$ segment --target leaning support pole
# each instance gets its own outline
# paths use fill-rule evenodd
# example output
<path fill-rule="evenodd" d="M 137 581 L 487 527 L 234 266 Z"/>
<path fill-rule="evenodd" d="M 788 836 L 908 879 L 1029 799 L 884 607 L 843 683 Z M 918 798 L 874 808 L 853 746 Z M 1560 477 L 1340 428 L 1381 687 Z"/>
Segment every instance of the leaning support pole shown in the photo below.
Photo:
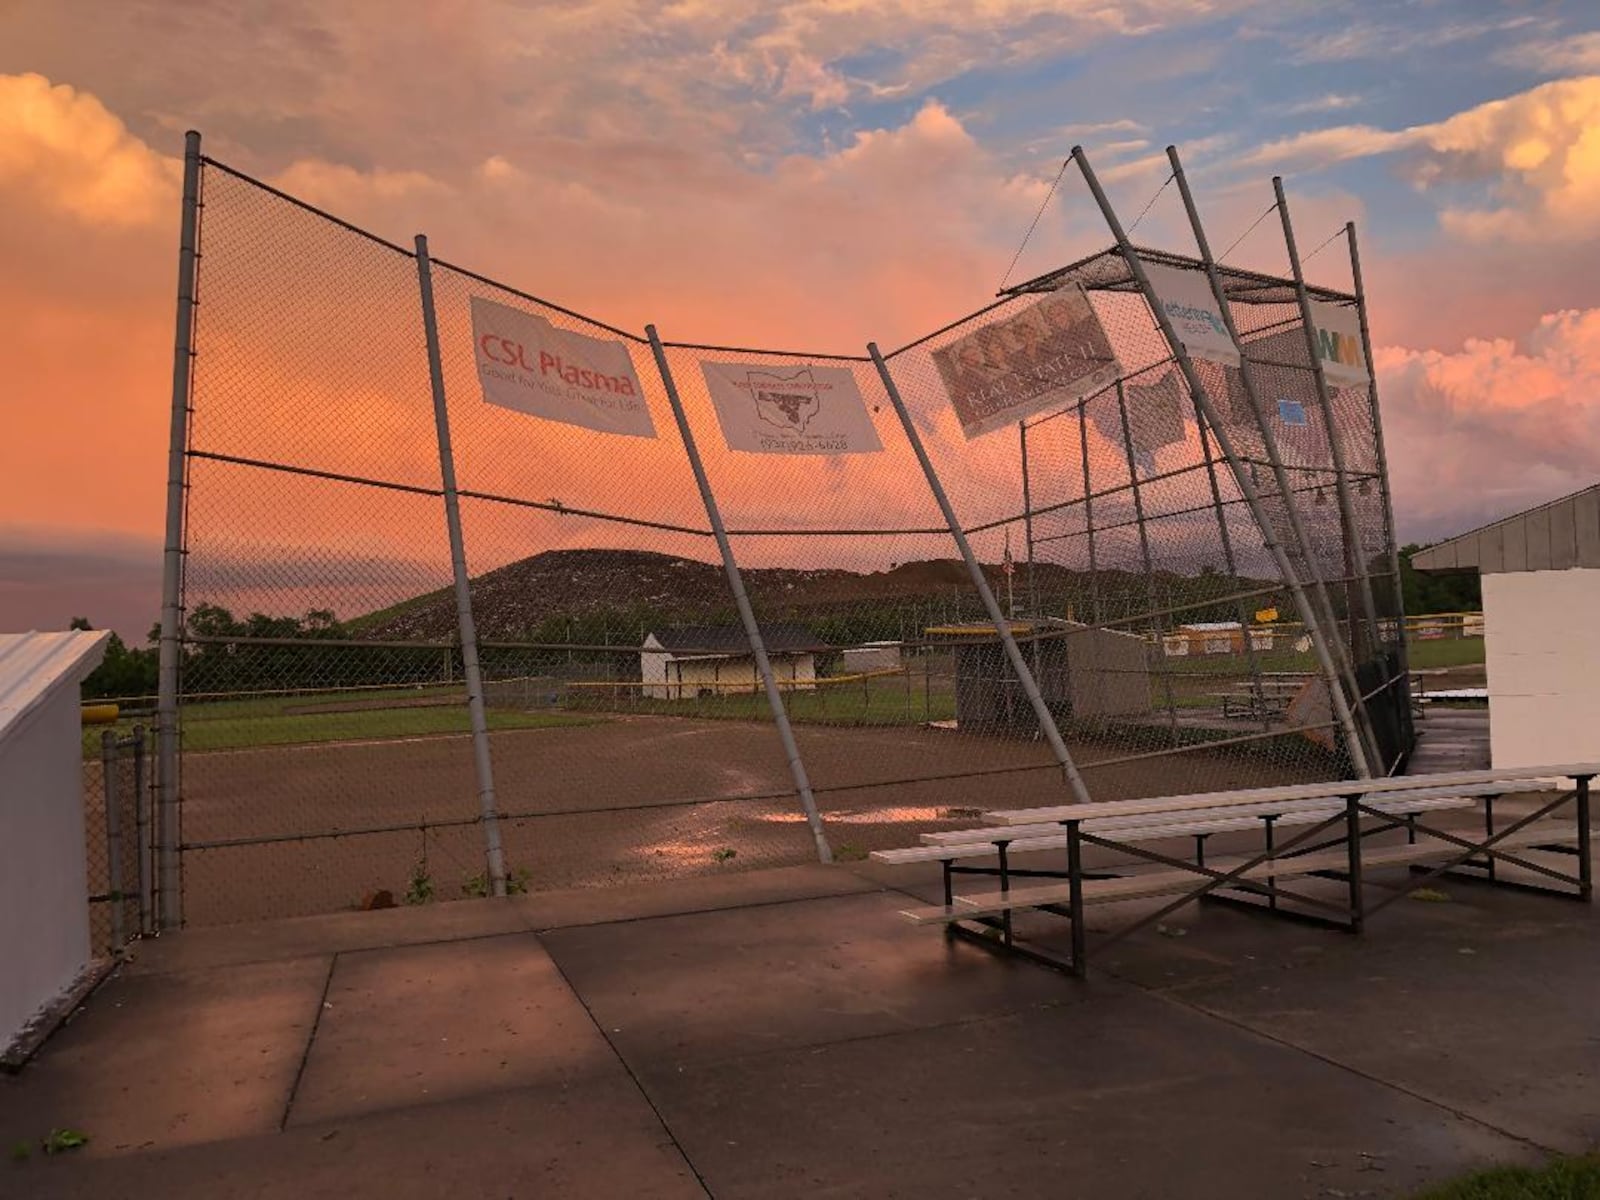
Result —
<path fill-rule="evenodd" d="M 886 362 L 875 343 L 869 343 L 867 348 L 911 446 L 921 466 L 931 491 L 942 512 L 986 611 L 995 627 L 1006 655 L 1035 713 L 1041 729 L 1077 801 L 1089 804 L 1090 796 L 1076 765 L 1062 739 L 1057 725 L 1013 636 L 1011 625 L 987 581 L 928 455 Z"/>
<path fill-rule="evenodd" d="M 1369 777 L 1366 753 L 1313 608 L 1284 549 L 1274 535 L 1259 494 L 1243 462 L 1235 452 L 1226 426 L 1219 420 L 1191 359 L 1154 291 L 1151 281 L 1080 146 L 1071 151 L 1136 282 L 1139 286 L 1188 385 L 1194 402 L 1199 406 L 1235 476 L 1238 485 L 1287 584 L 1308 629 L 1330 693 L 1331 702 L 1355 770 L 1361 778 Z M 1181 171 L 1177 170 L 1174 150 L 1169 149 L 1177 178 L 1199 238 L 1211 281 L 1229 332 L 1237 346 L 1238 340 L 1216 270 L 1204 241 Z"/>
<path fill-rule="evenodd" d="M 420 234 L 415 237 L 416 260 L 447 525 L 451 553 L 457 613 L 486 859 L 486 865 L 492 896 L 503 897 L 508 893 L 484 700 L 484 690 L 478 655 L 478 641 L 473 617 L 443 374 L 427 238 Z"/>
<path fill-rule="evenodd" d="M 182 600 L 187 437 L 193 358 L 193 342 L 201 154 L 200 133 L 190 130 L 186 135 L 178 273 L 177 306 L 170 420 L 162 604 L 159 647 L 157 734 L 159 917 L 160 930 L 177 930 L 182 924 L 180 844 L 178 689 L 184 619 Z"/>
<path fill-rule="evenodd" d="M 1310 585 L 1334 636 L 1324 640 L 1320 631 L 1322 626 L 1303 587 L 1295 596 L 1296 606 L 1318 652 L 1319 664 L 1325 658 L 1334 665 L 1328 680 L 1331 701 L 1337 714 L 1339 704 L 1355 702 L 1361 693 L 1346 646 L 1337 635 L 1336 616 L 1325 585 L 1318 570 L 1294 500 L 1294 493 L 1254 382 L 1207 237 L 1175 147 L 1168 146 L 1168 155 L 1204 266 L 1227 333 L 1241 355 L 1240 378 L 1250 409 L 1255 418 L 1292 534 L 1298 544 L 1308 572 Z M 1364 707 L 1352 710 L 1354 726 L 1370 736 L 1370 727 L 1364 720 L 1366 711 Z M 1270 524 L 1264 520 L 1264 510 L 1251 509 L 1265 537 L 1270 537 Z M 1375 753 L 1375 741 L 1354 744 L 1364 757 L 1370 744 Z M 1342 694 L 1336 681 L 1342 676 L 1348 691 Z M 1298 579 L 1292 570 L 1284 578 L 1297 585 Z"/>
<path fill-rule="evenodd" d="M 1114 386 L 1139 540 L 1144 578 L 1147 610 L 1150 614 L 1159 656 L 1159 670 L 1169 718 L 1169 730 L 1175 747 L 1179 740 L 1175 698 L 1172 686 L 1170 665 L 1165 652 L 1165 630 L 1155 590 L 1155 576 L 1148 533 L 1148 528 L 1138 471 L 1137 458 L 1132 436 L 1123 382 L 1119 379 Z"/>
<path fill-rule="evenodd" d="M 1308 292 L 1281 177 L 1274 176 L 1273 182 L 1280 218 L 1302 318 L 1304 332 L 1335 469 L 1335 490 L 1343 528 L 1347 576 L 1358 578 L 1362 604 L 1367 618 L 1369 635 L 1374 645 L 1378 642 L 1377 612 L 1350 493 L 1342 435 L 1339 429 L 1324 371 Z M 1353 650 L 1359 659 L 1356 640 L 1352 638 Z"/>
<path fill-rule="evenodd" d="M 724 568 L 766 695 L 801 803 L 815 842 L 820 862 L 833 862 L 833 857 L 805 768 L 750 600 L 746 591 L 721 515 L 655 325 L 646 325 L 646 334 L 723 562 Z"/>
<path fill-rule="evenodd" d="M 1401 679 L 1409 679 L 1409 655 L 1405 629 L 1405 611 L 1401 567 L 1399 558 L 1377 384 L 1358 247 L 1355 223 L 1350 221 L 1346 226 L 1354 290 L 1363 345 L 1363 352 L 1370 376 L 1369 393 L 1380 491 L 1388 540 L 1388 556 L 1394 591 L 1394 610 Z"/>

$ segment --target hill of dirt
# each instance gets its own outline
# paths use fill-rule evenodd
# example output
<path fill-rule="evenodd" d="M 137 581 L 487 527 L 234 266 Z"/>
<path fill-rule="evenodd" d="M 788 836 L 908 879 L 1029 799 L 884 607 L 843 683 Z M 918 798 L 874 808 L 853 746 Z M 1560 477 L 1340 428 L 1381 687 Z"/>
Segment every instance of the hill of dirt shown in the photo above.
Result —
<path fill-rule="evenodd" d="M 486 641 L 563 638 L 571 626 L 590 627 L 600 622 L 620 633 L 637 632 L 640 625 L 732 621 L 735 609 L 721 565 L 646 551 L 598 549 L 548 550 L 481 575 L 472 581 L 473 610 L 480 638 Z M 905 562 L 888 571 L 863 573 L 839 569 L 742 568 L 743 580 L 762 619 L 829 621 L 893 613 L 913 622 L 977 617 L 982 611 L 963 562 L 957 559 Z M 349 623 L 363 637 L 379 639 L 449 639 L 457 633 L 453 591 L 445 588 Z M 1054 595 L 1083 593 L 1087 576 L 1052 564 L 1036 564 L 1033 579 L 1038 592 Z M 1102 587 L 1127 589 L 1132 576 L 1102 572 Z M 1004 595 L 1004 578 L 999 564 L 986 564 L 984 569 L 997 593 Z M 1013 581 L 1021 602 L 1028 567 L 1020 563 Z"/>

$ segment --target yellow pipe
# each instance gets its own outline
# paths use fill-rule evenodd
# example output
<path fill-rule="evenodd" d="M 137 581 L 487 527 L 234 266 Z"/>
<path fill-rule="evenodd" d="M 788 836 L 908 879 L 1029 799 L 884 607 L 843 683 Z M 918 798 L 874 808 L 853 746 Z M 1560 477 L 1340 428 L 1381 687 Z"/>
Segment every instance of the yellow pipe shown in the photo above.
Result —
<path fill-rule="evenodd" d="M 82 725 L 90 725 L 111 724 L 117 721 L 119 714 L 119 706 L 115 704 L 92 704 L 82 706 Z"/>

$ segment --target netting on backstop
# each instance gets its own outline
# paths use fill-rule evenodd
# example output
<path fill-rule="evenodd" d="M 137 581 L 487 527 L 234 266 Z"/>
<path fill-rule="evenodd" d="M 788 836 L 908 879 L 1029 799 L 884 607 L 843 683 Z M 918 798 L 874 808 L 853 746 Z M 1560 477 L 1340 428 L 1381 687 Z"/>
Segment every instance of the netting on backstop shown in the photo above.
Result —
<path fill-rule="evenodd" d="M 509 890 L 602 884 L 861 855 L 1003 809 L 1070 800 L 1074 770 L 1096 800 L 1333 777 L 1352 770 L 1352 731 L 1370 770 L 1389 770 L 1410 743 L 1397 657 L 1401 640 L 1370 388 L 1333 387 L 1325 405 L 1292 284 L 1230 271 L 1228 299 L 1246 352 L 1241 367 L 1190 363 L 1223 435 L 1210 424 L 1120 253 L 1111 251 L 1019 287 L 969 318 L 883 357 L 710 347 L 618 329 L 367 234 L 208 159 L 203 162 L 185 473 L 177 704 L 182 746 L 180 855 L 185 920 L 209 923 L 484 894 L 495 886 L 484 845 L 498 844 Z M 609 343 L 626 432 L 540 418 L 484 399 L 482 323 L 488 311 L 588 345 Z M 1046 357 L 1061 350 L 1052 299 L 1094 311 L 1101 383 L 970 437 L 951 399 L 985 375 L 1049 397 Z M 806 453 L 781 453 L 831 395 L 860 395 L 860 421 Z M 729 388 L 759 402 L 753 444 L 726 425 Z M 433 386 L 419 266 L 430 280 L 440 376 Z M 458 512 L 464 609 L 448 530 Z M 1336 695 L 1359 719 L 1341 726 Z"/>

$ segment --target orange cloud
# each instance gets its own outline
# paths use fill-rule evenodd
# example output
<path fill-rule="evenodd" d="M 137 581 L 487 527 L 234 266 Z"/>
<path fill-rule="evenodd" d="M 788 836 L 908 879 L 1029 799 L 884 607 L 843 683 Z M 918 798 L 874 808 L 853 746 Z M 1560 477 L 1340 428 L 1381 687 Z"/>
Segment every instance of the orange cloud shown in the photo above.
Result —
<path fill-rule="evenodd" d="M 50 81 L 38 74 L 0 75 L 0 189 L 19 190 L 82 221 L 119 226 L 145 225 L 172 211 L 181 170 L 179 162 L 156 153 L 138 139 L 92 95 Z"/>
<path fill-rule="evenodd" d="M 1380 348 L 1376 353 L 1388 441 L 1404 450 L 1389 455 L 1397 508 L 1413 536 L 1438 536 L 1595 482 L 1595 446 L 1600 443 L 1600 408 L 1592 399 L 1600 390 L 1600 308 L 1549 314 L 1521 338 L 1471 339 L 1454 352 Z"/>

